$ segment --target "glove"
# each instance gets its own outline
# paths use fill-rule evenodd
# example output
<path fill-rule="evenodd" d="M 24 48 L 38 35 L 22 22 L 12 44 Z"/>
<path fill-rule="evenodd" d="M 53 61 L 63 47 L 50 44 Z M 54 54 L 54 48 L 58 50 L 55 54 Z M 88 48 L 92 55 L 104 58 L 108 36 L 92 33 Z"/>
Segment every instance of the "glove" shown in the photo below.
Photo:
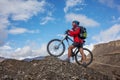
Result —
<path fill-rule="evenodd" d="M 67 30 L 66 29 L 65 34 L 68 34 L 69 30 Z"/>

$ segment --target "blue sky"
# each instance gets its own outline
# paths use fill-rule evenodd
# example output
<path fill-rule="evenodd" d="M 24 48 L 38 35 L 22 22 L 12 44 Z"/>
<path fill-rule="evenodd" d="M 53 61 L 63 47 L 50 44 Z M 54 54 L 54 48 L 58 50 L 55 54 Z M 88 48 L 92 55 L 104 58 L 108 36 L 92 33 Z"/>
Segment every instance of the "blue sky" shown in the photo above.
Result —
<path fill-rule="evenodd" d="M 46 44 L 52 39 L 57 38 L 61 39 L 61 35 L 68 29 L 71 29 L 71 21 L 76 20 L 80 21 L 80 25 L 85 26 L 87 29 L 88 33 L 88 37 L 86 40 L 86 46 L 91 49 L 92 49 L 95 44 L 107 42 L 120 39 L 120 1 L 118 0 L 10 0 L 12 1 L 6 0 L 0 0 L 0 56 L 4 57 L 20 59 L 31 57 L 47 55 L 46 48 Z"/>

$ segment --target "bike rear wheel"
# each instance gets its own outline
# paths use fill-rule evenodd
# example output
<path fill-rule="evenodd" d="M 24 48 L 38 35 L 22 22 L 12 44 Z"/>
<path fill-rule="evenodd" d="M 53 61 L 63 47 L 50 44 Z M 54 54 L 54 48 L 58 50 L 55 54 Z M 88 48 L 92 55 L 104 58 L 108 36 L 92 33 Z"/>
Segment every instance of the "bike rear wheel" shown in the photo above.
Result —
<path fill-rule="evenodd" d="M 48 53 L 52 56 L 57 57 L 61 56 L 64 52 L 65 50 L 65 46 L 63 42 L 60 42 L 62 41 L 58 39 L 54 39 L 52 40 L 48 43 L 47 48 Z"/>
<path fill-rule="evenodd" d="M 91 51 L 89 49 L 85 48 L 83 48 L 84 53 L 86 57 L 86 66 L 87 66 L 92 63 L 93 59 L 93 55 Z M 79 50 L 76 52 L 75 59 L 77 63 L 77 64 L 82 65 L 82 56 L 80 52 L 79 51 Z"/>

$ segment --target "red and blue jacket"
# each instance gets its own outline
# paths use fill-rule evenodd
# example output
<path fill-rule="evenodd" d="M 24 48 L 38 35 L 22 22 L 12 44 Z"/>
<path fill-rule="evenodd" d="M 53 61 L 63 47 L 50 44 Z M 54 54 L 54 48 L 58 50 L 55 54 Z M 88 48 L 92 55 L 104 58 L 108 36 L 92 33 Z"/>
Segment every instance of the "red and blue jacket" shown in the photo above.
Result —
<path fill-rule="evenodd" d="M 73 37 L 74 42 L 81 43 L 83 43 L 85 41 L 79 37 L 80 31 L 80 27 L 76 26 L 77 27 L 71 28 L 73 29 L 68 31 L 70 32 L 68 32 L 69 36 Z"/>

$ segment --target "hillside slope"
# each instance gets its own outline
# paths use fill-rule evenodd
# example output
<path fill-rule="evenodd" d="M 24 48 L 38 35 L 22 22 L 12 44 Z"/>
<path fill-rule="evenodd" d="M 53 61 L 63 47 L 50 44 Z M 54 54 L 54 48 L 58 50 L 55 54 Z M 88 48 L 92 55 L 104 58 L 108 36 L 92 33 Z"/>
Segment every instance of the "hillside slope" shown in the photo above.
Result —
<path fill-rule="evenodd" d="M 112 41 L 108 43 L 101 44 L 95 45 L 95 46 L 92 52 L 93 52 L 95 61 L 104 63 L 114 65 L 119 65 L 120 67 L 120 40 L 116 40 L 118 41 Z"/>
<path fill-rule="evenodd" d="M 116 40 L 118 41 L 112 41 L 108 43 L 101 44 L 95 45 L 93 51 L 92 51 L 94 56 L 94 60 L 92 64 L 91 63 L 90 67 L 96 70 L 98 70 L 105 74 L 110 74 L 116 77 L 116 79 L 120 80 L 120 40 Z"/>
<path fill-rule="evenodd" d="M 4 57 L 0 57 L 0 62 L 4 61 L 6 59 Z"/>
<path fill-rule="evenodd" d="M 93 69 L 88 68 L 84 68 L 76 64 L 70 63 L 69 63 L 62 61 L 57 58 L 51 57 L 46 57 L 45 59 L 41 60 L 35 60 L 30 62 L 14 60 L 4 60 L 4 61 L 0 63 L 0 80 L 113 80 L 113 77 L 110 75 L 106 75 L 99 72 Z"/>

